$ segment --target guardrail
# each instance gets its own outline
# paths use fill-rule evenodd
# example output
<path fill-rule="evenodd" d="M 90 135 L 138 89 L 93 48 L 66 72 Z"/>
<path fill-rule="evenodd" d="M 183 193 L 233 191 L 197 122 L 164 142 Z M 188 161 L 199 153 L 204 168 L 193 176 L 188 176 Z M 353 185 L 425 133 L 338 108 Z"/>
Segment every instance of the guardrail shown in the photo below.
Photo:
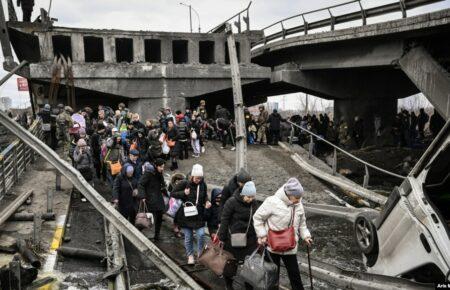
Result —
<path fill-rule="evenodd" d="M 208 33 L 213 33 L 224 32 L 226 27 L 226 23 L 227 23 L 232 20 L 236 20 L 234 23 L 238 30 L 238 34 L 242 32 L 242 22 L 240 21 L 244 21 L 246 25 L 246 30 L 244 31 L 249 31 L 250 29 L 250 19 L 249 12 L 252 1 L 250 1 L 248 6 L 244 9 L 229 18 L 220 24 L 208 31 Z"/>
<path fill-rule="evenodd" d="M 300 33 L 308 34 L 309 30 L 319 28 L 330 27 L 331 32 L 335 29 L 335 25 L 357 20 L 361 20 L 363 26 L 367 24 L 367 18 L 379 16 L 390 13 L 397 12 L 402 12 L 402 18 L 407 18 L 407 10 L 437 2 L 443 1 L 441 0 L 395 0 L 396 2 L 376 7 L 365 9 L 361 3 L 361 0 L 354 0 L 347 2 L 327 7 L 298 14 L 283 19 L 263 28 L 265 35 L 263 39 L 257 42 L 253 43 L 253 47 L 263 44 L 266 44 L 270 41 L 280 39 L 284 39 L 289 35 Z M 357 6 L 360 10 L 353 12 L 340 15 L 334 15 L 332 10 L 340 7 L 349 6 L 352 5 Z M 321 12 L 328 12 L 329 18 L 322 19 L 312 22 L 308 22 L 305 16 Z M 301 25 L 288 28 L 285 27 L 287 21 L 292 20 L 297 18 L 301 21 Z M 277 26 L 281 30 L 272 34 L 266 35 L 266 31 Z"/>
<path fill-rule="evenodd" d="M 288 122 L 291 126 L 291 133 L 289 142 L 291 146 L 295 132 L 294 127 L 298 128 L 304 132 L 310 135 L 309 152 L 309 158 L 313 157 L 314 142 L 314 138 L 315 138 L 333 147 L 334 152 L 333 155 L 333 161 L 332 165 L 333 175 L 337 174 L 337 151 L 339 151 L 351 158 L 361 163 L 365 166 L 365 172 L 363 184 L 363 187 L 366 188 L 368 187 L 369 179 L 369 172 L 368 167 L 378 171 L 391 176 L 401 179 L 405 179 L 407 177 L 389 171 L 367 162 L 359 158 L 345 150 L 339 147 L 320 136 L 299 125 L 289 121 Z"/>
<path fill-rule="evenodd" d="M 19 139 L 16 139 L 0 153 L 0 201 L 18 181 L 21 175 L 26 171 L 27 167 L 30 163 L 33 163 L 36 158 L 37 153 Z M 43 134 L 40 120 L 34 121 L 29 130 L 32 134 L 42 140 Z"/>

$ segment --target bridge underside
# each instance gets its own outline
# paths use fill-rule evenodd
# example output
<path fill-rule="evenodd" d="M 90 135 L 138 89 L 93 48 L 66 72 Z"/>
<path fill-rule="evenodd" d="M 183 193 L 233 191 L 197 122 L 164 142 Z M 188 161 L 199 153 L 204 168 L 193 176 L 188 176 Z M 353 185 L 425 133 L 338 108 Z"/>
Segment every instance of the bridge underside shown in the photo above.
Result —
<path fill-rule="evenodd" d="M 126 101 L 132 110 L 141 114 L 143 118 L 154 116 L 160 108 L 169 106 L 175 109 L 184 109 L 190 99 L 200 96 L 209 100 L 218 97 L 226 97 L 216 102 L 228 102 L 232 105 L 231 74 L 229 65 L 191 65 L 157 64 L 74 64 L 72 69 L 74 74 L 74 85 L 76 89 L 77 107 L 84 105 L 93 105 L 104 102 L 105 98 L 113 102 Z M 250 64 L 240 66 L 242 82 L 244 86 L 270 79 L 270 69 Z M 29 74 L 31 82 L 43 85 L 44 96 L 49 88 L 51 81 L 50 77 L 52 68 L 50 64 L 31 64 Z M 64 77 L 61 81 L 60 96 L 65 103 L 64 90 L 66 80 Z"/>
<path fill-rule="evenodd" d="M 450 60 L 450 9 L 400 20 L 335 31 L 300 36 L 273 42 L 252 51 L 252 62 L 272 68 L 271 86 L 286 88 L 292 92 L 303 92 L 323 98 L 335 100 L 335 118 L 338 119 L 342 116 L 351 122 L 354 116 L 358 115 L 363 118 L 367 129 L 373 128 L 373 115 L 381 116 L 385 126 L 390 125 L 397 108 L 397 99 L 407 97 L 420 92 L 424 94 L 442 116 L 448 119 L 450 115 L 450 80 L 449 76 Z M 286 93 L 282 89 L 280 94 Z"/>

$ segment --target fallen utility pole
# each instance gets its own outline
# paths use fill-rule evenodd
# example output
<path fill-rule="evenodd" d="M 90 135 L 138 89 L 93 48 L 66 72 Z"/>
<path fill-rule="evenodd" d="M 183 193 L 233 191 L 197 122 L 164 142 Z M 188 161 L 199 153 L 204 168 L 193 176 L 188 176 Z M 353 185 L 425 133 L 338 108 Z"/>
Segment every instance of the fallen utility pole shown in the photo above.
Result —
<path fill-rule="evenodd" d="M 32 195 L 33 191 L 31 190 L 26 192 L 25 192 L 20 195 L 4 210 L 0 213 L 0 225 L 2 224 L 12 216 L 16 211 L 28 198 L 28 197 Z M 0 113 L 4 115 L 2 116 L 5 116 L 3 112 Z M 31 136 L 33 136 L 32 134 L 28 132 Z M 15 121 L 11 120 L 11 121 L 15 123 Z M 20 129 L 24 130 L 23 128 Z"/>
<path fill-rule="evenodd" d="M 75 168 L 65 161 L 55 152 L 38 138 L 26 130 L 4 113 L 0 111 L 0 122 L 27 145 L 39 154 L 51 164 L 67 178 L 99 212 L 125 236 L 142 254 L 148 258 L 170 279 L 176 284 L 179 285 L 179 289 L 202 289 L 202 287 L 187 274 L 164 253 L 128 221 L 107 201 L 91 186 Z"/>
<path fill-rule="evenodd" d="M 247 164 L 246 155 L 247 147 L 246 132 L 243 105 L 243 100 L 241 83 L 241 79 L 237 54 L 234 33 L 233 35 L 231 24 L 227 23 L 226 25 L 227 41 L 229 54 L 231 75 L 232 76 L 233 96 L 234 109 L 236 132 L 236 173 L 242 168 L 247 169 Z"/>

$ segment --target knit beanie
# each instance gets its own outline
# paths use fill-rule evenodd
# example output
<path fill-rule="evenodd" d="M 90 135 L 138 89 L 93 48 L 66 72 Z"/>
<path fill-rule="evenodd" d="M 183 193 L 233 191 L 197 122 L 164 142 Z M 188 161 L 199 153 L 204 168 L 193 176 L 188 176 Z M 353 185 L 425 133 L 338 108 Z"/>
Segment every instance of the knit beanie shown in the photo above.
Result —
<path fill-rule="evenodd" d="M 284 186 L 284 190 L 287 196 L 293 196 L 298 197 L 298 198 L 303 196 L 304 190 L 297 178 L 290 178 Z"/>
<path fill-rule="evenodd" d="M 85 140 L 81 138 L 81 140 L 80 138 L 77 142 L 77 146 L 80 147 L 87 146 L 87 144 Z"/>
<path fill-rule="evenodd" d="M 143 166 L 144 172 L 154 172 L 155 170 L 154 166 L 149 162 L 145 162 Z"/>
<path fill-rule="evenodd" d="M 192 169 L 191 176 L 196 177 L 203 177 L 204 173 L 203 175 L 203 167 L 199 164 L 195 164 Z"/>
<path fill-rule="evenodd" d="M 133 166 L 132 166 L 128 164 L 126 168 L 126 172 L 127 174 L 131 174 L 134 173 L 134 169 Z"/>
<path fill-rule="evenodd" d="M 241 168 L 237 175 L 237 182 L 239 182 L 245 184 L 247 182 L 252 180 L 252 178 L 250 174 L 243 168 Z"/>
<path fill-rule="evenodd" d="M 256 189 L 255 185 L 253 181 L 249 181 L 245 183 L 240 194 L 241 196 L 245 196 L 252 197 L 256 196 Z"/>

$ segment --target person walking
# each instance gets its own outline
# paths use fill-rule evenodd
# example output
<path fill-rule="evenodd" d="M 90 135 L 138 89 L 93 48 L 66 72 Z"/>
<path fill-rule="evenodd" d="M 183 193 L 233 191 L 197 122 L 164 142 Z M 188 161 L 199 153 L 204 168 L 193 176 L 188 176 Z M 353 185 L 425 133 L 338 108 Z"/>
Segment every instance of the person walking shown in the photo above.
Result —
<path fill-rule="evenodd" d="M 257 120 L 258 127 L 259 125 L 257 136 L 257 141 L 261 144 L 267 144 L 267 124 L 269 116 L 268 112 L 265 109 L 263 105 L 260 105 L 259 108 L 260 113 Z"/>
<path fill-rule="evenodd" d="M 252 181 L 248 181 L 241 189 L 237 189 L 233 196 L 227 200 L 221 215 L 220 224 L 218 235 L 219 240 L 224 243 L 224 249 L 232 253 L 235 259 L 240 263 L 244 262 L 245 257 L 251 255 L 258 246 L 256 233 L 253 224 L 253 215 L 256 211 L 257 207 L 256 198 L 256 189 L 255 185 Z M 245 234 L 246 237 L 245 246 L 233 245 L 231 234 Z M 226 289 L 233 289 L 233 277 L 225 277 Z M 245 289 L 253 289 L 250 285 L 245 284 Z"/>
<path fill-rule="evenodd" d="M 73 153 L 73 158 L 75 167 L 90 184 L 94 178 L 94 166 L 92 154 L 90 149 L 87 145 L 85 139 L 79 139 Z"/>
<path fill-rule="evenodd" d="M 424 131 L 426 123 L 429 121 L 429 117 L 427 113 L 425 112 L 424 108 L 421 108 L 419 113 L 417 122 L 419 138 L 421 141 L 424 137 Z"/>
<path fill-rule="evenodd" d="M 272 115 L 271 113 L 268 119 L 269 127 L 269 142 L 273 145 L 277 145 L 280 140 L 280 136 L 281 122 L 285 122 L 286 120 L 281 117 L 281 116 L 276 109 L 274 109 Z"/>
<path fill-rule="evenodd" d="M 251 181 L 252 179 L 251 175 L 243 168 L 241 168 L 239 172 L 232 177 L 229 181 L 224 187 L 222 191 L 222 193 L 220 205 L 220 212 L 222 211 L 228 199 L 233 196 L 233 195 L 236 191 L 237 190 L 242 188 L 246 182 Z"/>
<path fill-rule="evenodd" d="M 137 204 L 136 199 L 138 192 L 137 188 L 138 186 L 136 179 L 133 176 L 135 169 L 131 164 L 125 164 L 122 169 L 120 174 L 115 178 L 112 191 L 112 196 L 114 205 L 118 207 L 119 211 L 129 222 L 134 223 L 135 221 Z"/>
<path fill-rule="evenodd" d="M 171 118 L 167 123 L 168 128 L 166 135 L 167 139 L 166 141 L 168 145 L 170 148 L 170 155 L 172 164 L 170 168 L 171 171 L 178 169 L 178 165 L 177 160 L 179 153 L 179 144 L 178 140 L 179 136 L 177 128 L 176 128 L 173 120 Z"/>
<path fill-rule="evenodd" d="M 17 6 L 21 7 L 22 8 L 23 16 L 23 22 L 31 22 L 31 18 L 33 10 L 35 4 L 34 0 L 17 0 Z"/>
<path fill-rule="evenodd" d="M 278 252 L 268 246 L 271 257 L 274 262 L 278 267 L 278 273 L 280 268 L 280 260 L 282 260 L 286 268 L 291 285 L 291 289 L 295 290 L 304 289 L 301 278 L 297 258 L 297 249 L 300 238 L 309 246 L 313 245 L 311 235 L 307 227 L 305 213 L 301 200 L 304 194 L 304 190 L 299 181 L 295 178 L 290 178 L 274 195 L 267 198 L 254 214 L 253 218 L 254 226 L 258 239 L 259 245 L 266 245 L 268 241 L 271 231 L 281 231 L 293 227 L 294 230 L 292 234 L 295 235 L 296 245 L 290 250 L 283 252 Z"/>
<path fill-rule="evenodd" d="M 189 149 L 189 144 L 190 136 L 189 129 L 183 119 L 178 122 L 178 133 L 179 153 L 179 160 L 188 159 Z"/>
<path fill-rule="evenodd" d="M 204 179 L 203 167 L 199 164 L 195 164 L 192 169 L 190 177 L 177 185 L 171 195 L 174 198 L 182 200 L 182 204 L 176 215 L 177 223 L 181 228 L 184 235 L 186 255 L 188 259 L 188 265 L 195 265 L 194 250 L 194 230 L 197 238 L 197 258 L 203 250 L 204 244 L 205 227 L 204 214 L 205 208 L 210 208 L 211 206 L 207 196 L 207 186 Z"/>
<path fill-rule="evenodd" d="M 155 162 L 155 170 L 151 171 L 146 170 L 140 179 L 138 185 L 138 191 L 140 199 L 145 202 L 149 211 L 153 214 L 155 226 L 155 231 L 154 240 L 159 241 L 160 237 L 160 233 L 162 222 L 162 218 L 165 211 L 164 195 L 168 196 L 165 182 L 163 174 L 164 170 L 165 161 L 158 158 Z"/>
<path fill-rule="evenodd" d="M 230 128 L 231 124 L 231 115 L 229 111 L 225 108 L 224 109 L 221 105 L 217 105 L 215 114 L 216 126 L 218 134 L 222 142 L 222 144 L 221 149 L 225 149 L 227 145 L 228 142 L 232 143 L 231 140 L 232 137 L 230 136 L 231 132 Z M 234 144 L 232 144 L 232 146 L 231 150 L 235 149 Z"/>

